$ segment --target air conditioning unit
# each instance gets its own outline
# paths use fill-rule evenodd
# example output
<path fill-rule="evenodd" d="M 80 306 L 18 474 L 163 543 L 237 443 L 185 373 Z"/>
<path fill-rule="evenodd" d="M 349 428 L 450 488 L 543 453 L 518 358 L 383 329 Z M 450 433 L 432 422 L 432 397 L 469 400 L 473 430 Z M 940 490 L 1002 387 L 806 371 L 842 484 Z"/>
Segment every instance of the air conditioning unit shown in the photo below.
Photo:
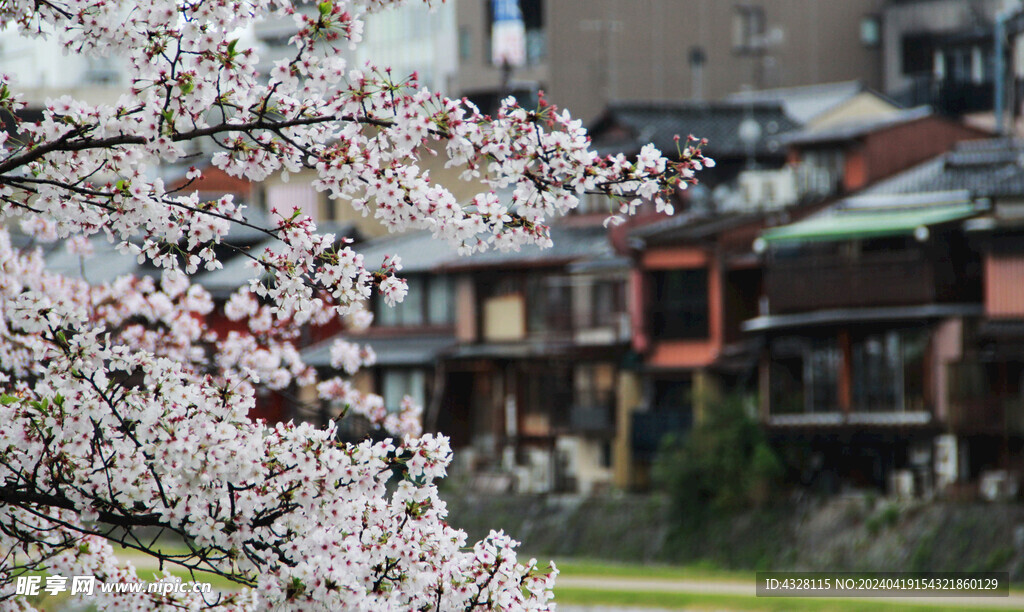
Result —
<path fill-rule="evenodd" d="M 1019 484 L 1015 475 L 1005 470 L 990 470 L 982 473 L 980 480 L 979 487 L 982 498 L 988 501 L 998 501 L 1011 500 L 1017 497 L 1019 489 Z"/>
<path fill-rule="evenodd" d="M 778 170 L 750 170 L 742 172 L 738 178 L 739 190 L 742 196 L 737 202 L 738 208 L 749 211 L 768 210 L 783 208 L 797 202 L 798 196 L 796 175 L 793 167 L 787 166 Z"/>

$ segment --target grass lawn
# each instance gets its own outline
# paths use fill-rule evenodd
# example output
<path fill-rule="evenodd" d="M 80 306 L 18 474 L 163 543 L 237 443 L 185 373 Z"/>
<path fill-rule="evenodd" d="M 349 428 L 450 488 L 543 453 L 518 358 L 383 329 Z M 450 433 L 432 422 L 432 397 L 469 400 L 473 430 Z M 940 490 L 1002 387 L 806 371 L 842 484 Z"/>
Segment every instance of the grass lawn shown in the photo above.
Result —
<path fill-rule="evenodd" d="M 579 559 L 554 560 L 561 576 L 589 577 L 643 578 L 650 579 L 691 579 L 733 581 L 754 581 L 755 571 L 725 570 L 710 564 L 694 564 L 681 566 L 636 564 L 626 564 L 604 561 Z M 543 561 L 539 564 L 543 567 Z"/>

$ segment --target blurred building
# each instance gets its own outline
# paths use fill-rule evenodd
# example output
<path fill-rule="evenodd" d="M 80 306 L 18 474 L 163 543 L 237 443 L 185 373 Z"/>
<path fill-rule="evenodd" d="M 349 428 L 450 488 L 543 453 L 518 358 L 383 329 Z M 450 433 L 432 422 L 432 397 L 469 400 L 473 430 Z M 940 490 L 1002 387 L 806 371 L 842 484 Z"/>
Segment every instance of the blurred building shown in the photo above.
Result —
<path fill-rule="evenodd" d="M 106 57 L 87 57 L 82 55 L 65 53 L 56 37 L 45 38 L 24 36 L 15 27 L 8 27 L 0 31 L 0 71 L 11 78 L 14 90 L 23 95 L 30 108 L 40 108 L 45 99 L 67 95 L 92 103 L 114 104 L 125 89 L 127 82 L 122 62 L 118 58 Z"/>
<path fill-rule="evenodd" d="M 1020 246 L 1024 183 L 1020 182 L 1022 144 L 1008 140 L 975 140 L 882 182 L 803 221 L 764 231 L 766 312 L 743 325 L 764 340 L 760 371 L 761 416 L 777 444 L 786 450 L 805 481 L 829 489 L 851 484 L 914 493 L 966 488 L 990 496 L 1015 490 L 1024 466 L 1024 332 L 1024 268 Z"/>
<path fill-rule="evenodd" d="M 782 140 L 788 147 L 789 159 L 810 179 L 823 180 L 829 188 L 825 193 L 830 195 L 853 193 L 897 172 L 901 171 L 947 150 L 959 141 L 987 137 L 992 133 L 934 114 L 929 107 L 917 107 L 912 109 L 884 112 L 871 116 L 862 116 L 817 125 L 785 135 Z"/>
<path fill-rule="evenodd" d="M 770 350 L 775 324 L 802 337 L 822 334 L 831 315 L 835 326 L 844 326 L 851 315 L 844 309 L 859 299 L 902 300 L 910 280 L 929 283 L 913 269 L 893 283 L 857 279 L 856 263 L 845 268 L 823 256 L 773 248 L 786 227 L 816 226 L 821 218 L 832 220 L 831 231 L 842 237 L 845 228 L 854 233 L 857 219 L 883 228 L 899 220 L 899 216 L 833 217 L 850 195 L 953 147 L 959 141 L 986 137 L 986 133 L 919 109 L 906 112 L 880 106 L 876 117 L 858 114 L 843 119 L 823 120 L 814 127 L 792 129 L 777 138 L 786 145 L 786 164 L 741 171 L 735 179 L 715 190 L 710 203 L 686 208 L 675 217 L 631 231 L 630 247 L 634 262 L 630 288 L 633 329 L 631 340 L 638 364 L 630 374 L 641 393 L 619 425 L 628 428 L 631 447 L 618 447 L 617 484 L 630 487 L 643 486 L 648 465 L 666 432 L 687 433 L 721 393 L 760 395 L 762 405 L 772 397 L 800 402 L 804 396 L 789 388 L 771 396 L 766 385 L 763 351 Z M 886 245 L 878 245 L 878 257 L 893 259 L 870 268 L 882 274 L 896 274 L 906 255 L 885 253 Z M 806 361 L 799 366 L 810 375 L 821 370 L 822 363 Z M 768 260 L 758 256 L 756 247 L 771 242 Z M 959 251 L 950 255 L 957 265 L 966 265 Z M 779 438 L 779 447 L 788 448 L 793 441 Z M 827 241 L 827 233 L 814 239 L 817 246 Z"/>
<path fill-rule="evenodd" d="M 738 102 L 730 101 L 709 103 L 636 101 L 611 103 L 590 126 L 590 133 L 598 152 L 605 153 L 635 155 L 645 143 L 653 143 L 668 156 L 675 156 L 689 134 L 708 140 L 702 151 L 717 162 L 714 169 L 700 172 L 701 190 L 732 181 L 742 169 L 782 167 L 786 160 L 786 150 L 783 144 L 783 135 L 796 130 L 801 125 L 787 114 L 780 102 Z M 676 134 L 682 138 L 678 144 L 675 140 Z"/>
<path fill-rule="evenodd" d="M 999 15 L 1020 6 L 1018 0 L 982 0 L 967 2 L 956 0 L 890 0 L 882 10 L 883 91 L 909 106 L 929 104 L 946 113 L 959 114 L 993 110 L 997 66 L 995 24 Z"/>
<path fill-rule="evenodd" d="M 858 80 L 877 90 L 881 85 L 881 42 L 880 19 L 885 0 L 848 0 L 841 2 L 821 2 L 817 0 L 745 0 L 739 3 L 714 0 L 648 0 L 624 3 L 612 0 L 457 0 L 459 69 L 454 90 L 488 108 L 509 91 L 521 96 L 542 88 L 553 103 L 572 110 L 575 116 L 589 122 L 612 100 L 682 101 L 715 100 L 745 88 L 758 89 Z M 510 13 L 519 12 L 519 44 L 505 34 Z"/>
<path fill-rule="evenodd" d="M 406 256 L 402 273 L 410 285 L 406 300 L 392 309 L 373 296 L 374 324 L 362 334 L 345 334 L 346 340 L 369 343 L 377 355 L 377 364 L 355 380 L 360 389 L 381 393 L 388 408 L 396 411 L 405 395 L 423 405 L 425 429 L 447 434 L 457 452 L 457 470 L 482 486 L 533 492 L 593 490 L 610 484 L 612 475 L 612 443 L 617 433 L 615 420 L 622 391 L 619 386 L 620 372 L 628 352 L 630 328 L 625 293 L 630 260 L 616 254 L 598 217 L 575 218 L 552 228 L 553 248 L 542 250 L 532 246 L 510 253 L 492 252 L 461 258 L 453 248 L 421 231 L 371 241 L 360 248 L 368 262 L 396 253 Z M 305 362 L 330 372 L 330 344 L 329 340 L 304 350 Z"/>
<path fill-rule="evenodd" d="M 390 67 L 396 81 L 402 81 L 415 72 L 420 85 L 436 92 L 452 94 L 452 82 L 458 69 L 456 48 L 455 3 L 450 1 L 445 3 L 433 3 L 433 8 L 422 2 L 410 2 L 399 7 L 373 13 L 366 17 L 362 41 L 352 50 L 343 45 L 340 51 L 347 59 L 349 69 L 365 70 L 368 63 L 381 68 Z M 253 26 L 250 33 L 260 58 L 259 68 L 267 75 L 276 61 L 294 58 L 295 47 L 287 43 L 297 30 L 292 19 L 278 19 L 259 22 Z M 299 5 L 297 10 L 316 11 L 316 3 Z"/>

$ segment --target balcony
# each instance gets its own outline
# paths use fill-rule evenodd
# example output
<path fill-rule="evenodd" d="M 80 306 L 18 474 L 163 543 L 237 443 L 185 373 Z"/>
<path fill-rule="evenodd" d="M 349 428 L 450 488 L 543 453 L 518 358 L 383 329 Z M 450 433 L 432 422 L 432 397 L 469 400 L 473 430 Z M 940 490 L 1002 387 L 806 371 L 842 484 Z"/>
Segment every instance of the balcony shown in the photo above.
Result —
<path fill-rule="evenodd" d="M 771 264 L 766 275 L 766 290 L 769 297 L 769 308 L 774 313 L 782 313 L 834 308 L 875 307 L 933 303 L 940 297 L 937 287 L 935 267 L 920 251 L 907 251 L 861 253 L 855 258 L 840 256 L 811 256 L 794 259 L 777 260 Z"/>
<path fill-rule="evenodd" d="M 994 85 L 991 81 L 975 82 L 960 80 L 940 80 L 929 74 L 916 76 L 905 90 L 893 96 L 897 102 L 909 108 L 924 105 L 931 106 L 942 114 L 954 116 L 969 113 L 992 110 L 994 106 Z"/>

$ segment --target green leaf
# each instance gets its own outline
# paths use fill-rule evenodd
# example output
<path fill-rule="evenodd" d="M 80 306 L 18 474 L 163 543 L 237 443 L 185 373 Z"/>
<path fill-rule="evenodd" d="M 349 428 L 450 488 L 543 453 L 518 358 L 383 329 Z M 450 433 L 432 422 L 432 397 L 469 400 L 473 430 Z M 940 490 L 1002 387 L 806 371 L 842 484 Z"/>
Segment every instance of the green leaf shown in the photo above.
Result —
<path fill-rule="evenodd" d="M 10 395 L 5 394 L 0 397 L 0 404 L 6 406 L 16 402 L 20 401 L 20 398 Z"/>
<path fill-rule="evenodd" d="M 329 15 L 333 9 L 333 4 L 330 2 L 321 2 L 318 6 L 319 11 L 321 15 L 325 17 Z"/>

